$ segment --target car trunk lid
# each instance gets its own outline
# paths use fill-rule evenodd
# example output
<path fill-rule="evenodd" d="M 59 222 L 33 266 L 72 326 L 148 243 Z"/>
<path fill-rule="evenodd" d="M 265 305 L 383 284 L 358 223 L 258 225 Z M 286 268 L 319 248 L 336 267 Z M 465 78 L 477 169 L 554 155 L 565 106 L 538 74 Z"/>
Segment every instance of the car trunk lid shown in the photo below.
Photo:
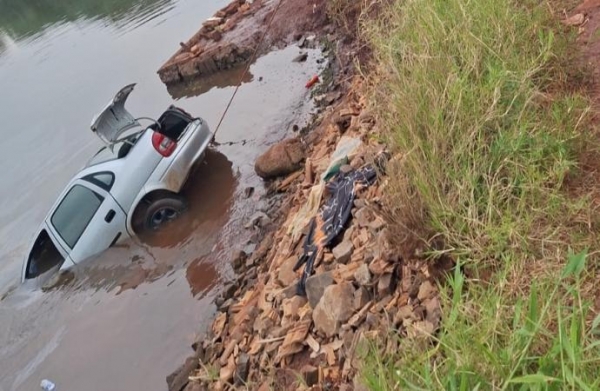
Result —
<path fill-rule="evenodd" d="M 106 106 L 102 111 L 93 118 L 91 125 L 91 129 L 101 140 L 107 144 L 111 144 L 118 140 L 119 136 L 127 130 L 141 126 L 139 122 L 125 109 L 125 102 L 130 94 L 134 90 L 135 83 L 126 86 L 119 90 L 115 96 Z"/>

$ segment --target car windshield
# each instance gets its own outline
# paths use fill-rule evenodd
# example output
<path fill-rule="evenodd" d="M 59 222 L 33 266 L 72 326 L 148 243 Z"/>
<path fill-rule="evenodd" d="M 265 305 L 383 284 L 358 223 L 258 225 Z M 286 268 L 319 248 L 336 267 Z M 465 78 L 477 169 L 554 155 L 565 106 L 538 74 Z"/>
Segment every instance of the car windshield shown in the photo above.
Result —
<path fill-rule="evenodd" d="M 115 143 L 110 146 L 106 146 L 101 148 L 88 162 L 86 166 L 87 167 L 102 163 L 113 160 L 119 159 L 125 157 L 131 148 L 138 140 L 142 133 L 138 131 L 139 132 L 126 137 Z"/>

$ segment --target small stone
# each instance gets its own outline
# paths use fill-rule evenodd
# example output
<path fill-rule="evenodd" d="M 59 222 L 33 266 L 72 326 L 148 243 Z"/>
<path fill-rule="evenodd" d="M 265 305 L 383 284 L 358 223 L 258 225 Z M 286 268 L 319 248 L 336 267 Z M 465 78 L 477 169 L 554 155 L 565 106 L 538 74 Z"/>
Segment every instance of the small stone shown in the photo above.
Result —
<path fill-rule="evenodd" d="M 357 311 L 362 308 L 368 303 L 371 298 L 369 293 L 366 288 L 365 288 L 361 286 L 355 291 L 354 296 L 354 309 Z"/>
<path fill-rule="evenodd" d="M 245 226 L 246 229 L 251 228 L 255 226 L 263 227 L 269 224 L 271 221 L 267 214 L 263 212 L 259 211 L 258 211 L 250 217 L 248 222 Z"/>
<path fill-rule="evenodd" d="M 429 280 L 426 280 L 420 285 L 417 297 L 420 301 L 424 301 L 424 300 L 432 297 L 435 292 L 435 289 Z"/>
<path fill-rule="evenodd" d="M 251 255 L 256 251 L 257 245 L 254 243 L 250 243 L 245 246 L 243 251 L 247 256 Z"/>
<path fill-rule="evenodd" d="M 328 337 L 334 336 L 338 331 L 342 323 L 348 320 L 353 315 L 353 307 L 354 289 L 351 283 L 341 283 L 343 284 L 331 285 L 326 288 L 321 299 L 313 312 L 313 319 L 316 330 L 324 334 Z"/>
<path fill-rule="evenodd" d="M 385 221 L 380 217 L 377 217 L 376 219 L 369 223 L 369 227 L 376 231 L 378 231 L 382 229 L 385 225 Z"/>
<path fill-rule="evenodd" d="M 284 316 L 289 317 L 295 320 L 299 318 L 298 313 L 299 309 L 305 305 L 307 301 L 306 298 L 299 296 L 295 296 L 291 298 L 285 299 L 282 303 L 282 307 Z"/>
<path fill-rule="evenodd" d="M 323 295 L 326 288 L 334 283 L 333 276 L 331 272 L 327 272 L 314 275 L 308 278 L 305 285 L 306 290 L 306 294 L 311 308 L 315 308 Z"/>
<path fill-rule="evenodd" d="M 306 364 L 306 365 L 302 367 L 301 372 L 305 382 L 308 387 L 311 387 L 319 382 L 319 373 L 318 368 L 308 364 Z"/>
<path fill-rule="evenodd" d="M 246 383 L 248 377 L 250 361 L 250 357 L 245 353 L 241 353 L 238 358 L 235 372 L 234 383 L 236 386 L 240 386 Z"/>
<path fill-rule="evenodd" d="M 280 266 L 278 276 L 278 280 L 284 288 L 285 287 L 290 286 L 297 279 L 296 274 L 293 269 L 293 268 L 297 262 L 297 256 L 293 256 L 286 259 Z"/>
<path fill-rule="evenodd" d="M 246 187 L 244 190 L 244 192 L 245 198 L 249 198 L 253 195 L 254 191 L 254 187 Z"/>
<path fill-rule="evenodd" d="M 424 304 L 426 312 L 426 317 L 425 319 L 429 322 L 434 325 L 436 330 L 439 326 L 441 318 L 441 307 L 440 302 L 438 297 L 433 297 L 435 298 L 425 300 Z"/>
<path fill-rule="evenodd" d="M 217 30 L 213 30 L 208 34 L 209 38 L 216 42 L 220 41 L 222 38 L 222 33 Z"/>
<path fill-rule="evenodd" d="M 362 263 L 358 269 L 354 272 L 354 278 L 357 282 L 359 284 L 365 286 L 370 284 L 371 282 L 371 274 L 367 265 L 368 264 Z"/>
<path fill-rule="evenodd" d="M 308 56 L 308 54 L 306 53 L 302 53 L 296 57 L 291 61 L 294 62 L 298 62 L 296 63 L 305 62 L 307 60 Z"/>
<path fill-rule="evenodd" d="M 395 279 L 393 275 L 393 273 L 384 273 L 380 278 L 377 287 L 378 294 L 382 297 L 391 294 L 395 288 Z"/>
<path fill-rule="evenodd" d="M 400 307 L 394 316 L 393 322 L 395 326 L 401 325 L 404 320 L 413 317 L 413 307 L 410 305 L 407 305 Z"/>
<path fill-rule="evenodd" d="M 332 252 L 337 262 L 345 264 L 349 261 L 352 255 L 353 249 L 354 247 L 351 241 L 344 241 L 333 248 Z"/>
<path fill-rule="evenodd" d="M 243 268 L 244 263 L 246 259 L 246 254 L 243 250 L 238 250 L 233 253 L 233 254 L 231 263 L 235 271 L 238 272 Z"/>

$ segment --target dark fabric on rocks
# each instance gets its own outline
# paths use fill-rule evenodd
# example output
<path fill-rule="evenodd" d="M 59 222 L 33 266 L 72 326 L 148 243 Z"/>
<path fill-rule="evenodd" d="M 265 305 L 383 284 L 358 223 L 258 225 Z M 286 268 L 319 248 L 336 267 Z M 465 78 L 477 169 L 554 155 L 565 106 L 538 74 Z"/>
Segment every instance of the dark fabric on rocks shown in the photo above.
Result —
<path fill-rule="evenodd" d="M 362 186 L 368 186 L 374 182 L 376 177 L 376 170 L 370 166 L 355 170 L 346 173 L 339 172 L 326 186 L 328 197 L 316 216 L 309 222 L 309 232 L 303 245 L 303 253 L 294 267 L 294 272 L 305 264 L 302 276 L 297 287 L 297 294 L 304 296 L 306 279 L 312 274 L 315 260 L 320 256 L 324 248 L 329 247 L 334 240 L 345 228 L 346 223 L 350 217 L 357 189 Z"/>

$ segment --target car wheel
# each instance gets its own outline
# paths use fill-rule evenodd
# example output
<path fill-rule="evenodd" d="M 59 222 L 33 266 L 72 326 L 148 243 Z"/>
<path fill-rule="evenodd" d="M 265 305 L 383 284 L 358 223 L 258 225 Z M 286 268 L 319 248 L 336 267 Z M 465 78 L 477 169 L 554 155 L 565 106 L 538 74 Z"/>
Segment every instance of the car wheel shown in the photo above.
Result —
<path fill-rule="evenodd" d="M 144 223 L 144 228 L 149 231 L 155 231 L 179 217 L 185 210 L 187 206 L 185 201 L 182 197 L 170 196 L 168 197 L 159 199 L 152 202 L 147 208 L 145 212 Z"/>

